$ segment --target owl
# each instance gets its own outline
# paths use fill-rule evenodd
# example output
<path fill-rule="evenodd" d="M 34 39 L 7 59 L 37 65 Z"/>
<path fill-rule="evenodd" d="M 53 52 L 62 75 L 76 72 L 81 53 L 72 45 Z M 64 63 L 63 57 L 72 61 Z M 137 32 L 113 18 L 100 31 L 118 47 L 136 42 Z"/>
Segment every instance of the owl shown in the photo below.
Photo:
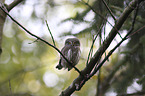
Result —
<path fill-rule="evenodd" d="M 62 53 L 72 64 L 74 66 L 79 62 L 80 56 L 80 43 L 79 39 L 75 38 L 68 38 L 65 42 L 65 46 L 63 47 L 61 51 Z M 60 70 L 61 69 L 63 68 L 68 69 L 69 72 L 73 67 L 61 56 L 60 57 L 59 64 L 55 67 Z"/>

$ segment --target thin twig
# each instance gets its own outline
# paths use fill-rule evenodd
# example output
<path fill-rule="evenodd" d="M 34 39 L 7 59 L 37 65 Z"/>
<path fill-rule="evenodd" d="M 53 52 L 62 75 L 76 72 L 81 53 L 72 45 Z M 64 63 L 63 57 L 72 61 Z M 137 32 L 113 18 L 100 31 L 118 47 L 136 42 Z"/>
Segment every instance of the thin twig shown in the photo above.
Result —
<path fill-rule="evenodd" d="M 100 91 L 101 79 L 101 68 L 100 68 L 97 80 L 97 86 L 96 90 L 97 88 L 96 92 L 96 96 L 100 96 L 101 90 Z M 101 35 L 102 35 L 100 32 L 99 37 L 99 45 L 100 47 L 102 45 L 102 41 L 101 43 L 102 39 L 101 41 L 102 37 Z M 100 59 L 99 61 L 96 63 L 99 63 Z M 101 55 L 100 58 L 101 60 Z M 102 29 L 102 28 L 101 27 L 101 29 Z M 106 53 L 106 52 L 105 51 L 105 53 Z"/>
<path fill-rule="evenodd" d="M 99 72 L 97 80 L 99 80 L 97 82 L 96 95 L 96 96 L 100 96 L 100 93 L 101 89 L 100 91 L 101 79 L 101 70 L 100 68 Z"/>
<path fill-rule="evenodd" d="M 70 65 L 71 66 L 81 75 L 81 72 L 78 70 L 80 69 L 78 69 L 74 66 L 73 65 L 62 53 L 58 48 L 48 42 L 41 38 L 33 34 L 29 31 L 17 21 L 11 16 L 0 6 L 0 9 L 4 11 L 2 12 L 4 12 L 10 17 L 13 22 L 14 22 L 24 30 L 26 31 L 24 32 L 26 32 L 32 36 L 38 39 L 48 45 L 55 49 L 58 53 L 59 51 L 59 53 Z"/>
<path fill-rule="evenodd" d="M 103 26 L 103 23 L 100 28 L 95 37 L 96 38 L 93 38 L 92 44 L 90 49 L 89 52 L 87 59 L 86 65 L 88 65 L 88 64 L 90 57 L 91 54 L 93 49 L 94 44 L 99 34 L 100 33 Z"/>
<path fill-rule="evenodd" d="M 88 6 L 94 13 L 98 15 L 102 18 L 107 21 L 110 26 L 111 24 L 111 27 L 115 28 L 115 29 L 118 33 L 118 34 L 122 40 L 122 37 L 117 28 L 110 23 L 104 16 L 99 13 L 100 12 L 94 11 L 96 10 L 91 7 L 93 6 L 91 6 L 87 3 L 85 1 L 81 0 L 84 4 Z"/>
<path fill-rule="evenodd" d="M 104 26 L 104 39 L 105 41 L 105 36 L 106 30 L 105 32 L 106 26 Z M 106 50 L 105 52 L 105 57 L 106 55 Z M 109 60 L 110 59 L 106 60 L 109 61 Z"/>
<path fill-rule="evenodd" d="M 113 14 L 111 10 L 107 4 L 104 0 L 102 0 L 107 9 L 114 20 L 115 22 L 116 20 L 116 19 Z"/>
<path fill-rule="evenodd" d="M 11 81 L 9 79 L 9 84 L 10 92 L 11 96 L 13 96 L 11 86 Z"/>
<path fill-rule="evenodd" d="M 38 39 L 37 39 L 34 41 L 27 44 L 31 44 L 39 41 L 38 40 Z"/>
<path fill-rule="evenodd" d="M 99 33 L 95 36 L 95 37 L 92 42 L 91 48 L 90 48 L 87 60 L 86 64 L 87 66 L 90 59 L 90 55 L 91 55 L 94 44 L 97 38 Z"/>
<path fill-rule="evenodd" d="M 145 25 L 139 29 L 135 32 L 129 35 L 127 38 L 129 38 L 134 35 L 138 32 L 144 28 L 145 28 Z"/>
<path fill-rule="evenodd" d="M 47 27 L 52 39 L 54 46 L 56 46 L 55 41 L 52 34 L 48 24 L 47 21 L 48 20 L 45 20 Z"/>
<path fill-rule="evenodd" d="M 91 48 L 90 48 L 87 60 L 86 64 L 87 66 L 90 58 L 90 54 L 91 55 L 94 44 L 99 34 L 99 32 L 95 37 L 92 42 Z"/>

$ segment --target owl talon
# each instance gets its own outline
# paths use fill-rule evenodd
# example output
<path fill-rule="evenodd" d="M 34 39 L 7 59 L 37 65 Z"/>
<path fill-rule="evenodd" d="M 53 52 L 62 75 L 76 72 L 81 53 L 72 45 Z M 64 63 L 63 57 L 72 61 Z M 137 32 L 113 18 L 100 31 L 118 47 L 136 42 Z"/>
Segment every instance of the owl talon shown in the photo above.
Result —
<path fill-rule="evenodd" d="M 68 71 L 72 70 L 68 68 Z"/>
<path fill-rule="evenodd" d="M 58 65 L 55 67 L 59 70 L 62 69 L 62 66 Z"/>

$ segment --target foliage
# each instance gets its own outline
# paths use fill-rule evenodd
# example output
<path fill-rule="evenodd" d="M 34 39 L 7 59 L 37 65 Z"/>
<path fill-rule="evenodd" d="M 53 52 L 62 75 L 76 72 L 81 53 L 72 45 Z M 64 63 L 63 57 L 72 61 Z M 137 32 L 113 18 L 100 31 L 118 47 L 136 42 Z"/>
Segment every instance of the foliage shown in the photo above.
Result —
<path fill-rule="evenodd" d="M 3 40 L 2 47 L 3 51 L 0 58 L 0 95 L 21 96 L 54 96 L 59 95 L 62 90 L 65 90 L 78 75 L 78 73 L 73 69 L 70 73 L 66 70 L 60 70 L 54 69 L 59 60 L 59 55 L 54 49 L 40 41 L 27 34 L 20 28 L 8 18 L 6 19 L 3 35 Z M 49 21 L 54 18 L 56 19 L 55 14 L 59 15 L 57 11 L 61 6 L 70 7 L 67 10 L 69 16 L 60 21 L 56 27 L 57 28 L 60 26 L 65 26 L 64 28 L 69 27 L 69 25 L 66 26 L 67 23 L 71 26 L 68 30 L 61 28 L 60 33 L 51 31 L 53 35 L 59 33 L 60 37 L 54 38 L 56 45 L 60 50 L 63 45 L 64 37 L 71 36 L 75 36 L 79 38 L 81 42 L 81 59 L 77 67 L 77 68 L 81 70 L 85 68 L 88 54 L 93 40 L 97 34 L 99 34 L 97 39 L 93 47 L 93 51 L 91 57 L 97 51 L 98 47 L 102 44 L 109 32 L 108 26 L 112 27 L 116 22 L 118 18 L 122 13 L 125 7 L 127 7 L 131 0 L 106 0 L 107 6 L 111 9 L 112 13 L 111 15 L 108 10 L 102 1 L 104 0 L 69 0 L 71 1 L 65 0 L 60 1 L 56 0 L 39 0 L 36 2 L 25 0 L 21 5 L 17 6 L 16 10 L 11 13 L 16 19 L 24 24 L 30 31 L 34 31 L 31 25 L 38 26 L 37 24 L 40 23 L 41 28 L 40 28 L 42 32 L 47 31 L 45 30 L 42 31 L 43 27 L 47 25 L 43 22 L 45 18 Z M 129 87 L 132 93 L 145 90 L 144 75 L 145 64 L 144 66 L 145 54 L 144 49 L 145 43 L 144 27 L 145 22 L 144 7 L 144 1 L 139 5 L 139 9 L 134 28 L 133 32 L 128 37 L 127 43 L 122 45 L 108 60 L 101 69 L 99 77 L 98 73 L 94 76 L 84 85 L 80 91 L 74 93 L 73 96 L 98 96 L 104 95 L 108 96 L 112 91 L 116 94 L 121 95 L 130 92 Z M 134 15 L 134 11 L 128 18 L 122 27 L 119 32 L 122 37 L 127 33 L 132 25 L 132 20 Z M 20 8 L 24 8 L 30 4 L 31 11 L 28 17 L 26 16 L 23 17 L 21 12 L 17 17 L 14 12 L 17 11 L 17 12 L 23 10 Z M 48 35 L 48 30 L 46 33 L 36 33 L 49 42 L 53 44 L 51 39 Z M 120 40 L 119 34 L 114 40 L 112 46 L 116 45 Z M 133 92 L 132 90 L 137 87 L 132 84 L 136 83 L 139 87 L 139 90 Z M 110 47 L 102 57 L 102 60 L 108 53 Z M 112 19 L 112 14 L 116 19 Z M 53 25 L 49 28 L 53 30 Z M 52 22 L 58 22 L 57 20 Z M 22 19 L 25 17 L 27 19 Z M 38 32 L 38 30 L 35 31 Z"/>

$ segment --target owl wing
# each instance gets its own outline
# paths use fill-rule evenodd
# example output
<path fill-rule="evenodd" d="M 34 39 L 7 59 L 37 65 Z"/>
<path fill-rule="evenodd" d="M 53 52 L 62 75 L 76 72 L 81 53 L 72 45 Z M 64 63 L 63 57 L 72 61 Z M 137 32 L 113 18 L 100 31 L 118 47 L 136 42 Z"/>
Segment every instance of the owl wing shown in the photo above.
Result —
<path fill-rule="evenodd" d="M 81 53 L 80 48 L 78 48 L 77 51 L 77 53 L 76 57 L 77 55 L 76 62 L 77 64 L 79 62 Z"/>
<path fill-rule="evenodd" d="M 69 60 L 70 60 L 72 55 L 72 51 L 71 51 L 69 46 L 64 46 L 61 51 L 64 56 Z M 60 70 L 61 68 L 62 70 L 62 68 L 67 66 L 66 62 L 67 64 L 67 62 L 61 55 L 60 57 L 59 64 L 55 67 Z"/>
<path fill-rule="evenodd" d="M 63 68 L 63 67 L 61 63 L 62 61 L 62 56 L 60 56 L 59 64 L 55 67 L 60 70 Z M 63 47 L 61 51 L 63 53 L 65 47 Z"/>
<path fill-rule="evenodd" d="M 71 60 L 72 56 L 72 51 L 71 46 L 66 46 L 64 47 L 63 47 L 61 51 L 65 57 L 69 60 Z M 60 57 L 64 59 L 62 56 Z"/>

